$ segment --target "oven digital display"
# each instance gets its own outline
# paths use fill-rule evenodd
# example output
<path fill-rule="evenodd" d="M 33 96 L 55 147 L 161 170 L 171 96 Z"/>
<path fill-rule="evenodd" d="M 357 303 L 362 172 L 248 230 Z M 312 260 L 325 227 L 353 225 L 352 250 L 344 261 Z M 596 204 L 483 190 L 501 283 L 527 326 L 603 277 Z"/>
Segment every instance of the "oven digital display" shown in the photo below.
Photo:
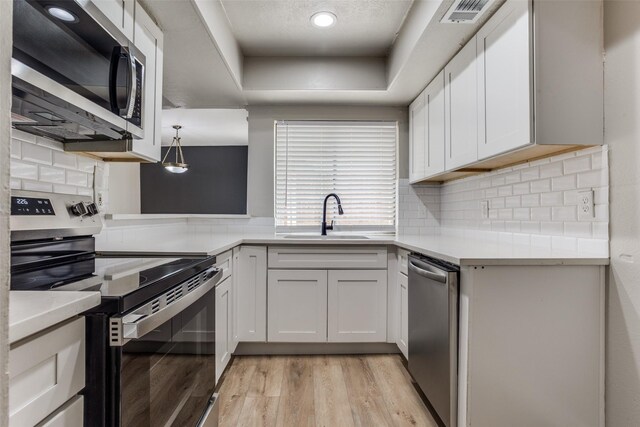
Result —
<path fill-rule="evenodd" d="M 21 197 L 11 196 L 11 215 L 55 215 L 50 199 L 42 198 Z"/>

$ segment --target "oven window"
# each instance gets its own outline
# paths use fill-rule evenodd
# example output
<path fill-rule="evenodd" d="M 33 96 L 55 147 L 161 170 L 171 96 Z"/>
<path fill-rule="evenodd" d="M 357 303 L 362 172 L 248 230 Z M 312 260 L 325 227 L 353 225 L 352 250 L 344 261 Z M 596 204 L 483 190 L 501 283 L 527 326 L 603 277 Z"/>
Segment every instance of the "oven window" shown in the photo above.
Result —
<path fill-rule="evenodd" d="M 215 387 L 215 288 L 178 315 L 142 338 L 128 342 L 122 349 L 121 377 L 121 426 L 126 427 L 159 426 L 195 426 L 206 409 Z"/>

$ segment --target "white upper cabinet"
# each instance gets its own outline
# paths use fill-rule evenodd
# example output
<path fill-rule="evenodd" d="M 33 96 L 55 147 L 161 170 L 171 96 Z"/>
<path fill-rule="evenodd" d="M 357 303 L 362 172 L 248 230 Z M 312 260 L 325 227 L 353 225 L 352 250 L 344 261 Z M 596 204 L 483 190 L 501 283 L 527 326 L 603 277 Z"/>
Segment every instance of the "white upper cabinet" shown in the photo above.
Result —
<path fill-rule="evenodd" d="M 410 123 L 410 181 L 413 182 L 419 181 L 425 177 L 425 166 L 426 138 L 425 127 L 426 123 L 425 104 L 425 94 L 424 92 L 419 95 L 409 107 Z"/>
<path fill-rule="evenodd" d="M 478 158 L 483 159 L 533 143 L 532 132 L 531 91 L 532 80 L 531 75 L 530 22 L 529 3 L 525 1 L 512 1 L 505 3 L 477 34 L 478 72 Z"/>
<path fill-rule="evenodd" d="M 426 120 L 425 139 L 426 143 L 425 154 L 424 177 L 428 177 L 445 171 L 445 98 L 444 71 L 441 71 L 431 83 L 427 87 L 424 93 L 425 101 L 425 112 Z"/>
<path fill-rule="evenodd" d="M 159 161 L 161 154 L 161 124 L 162 102 L 163 58 L 163 35 L 161 31 L 140 5 L 135 3 L 135 25 L 134 44 L 145 56 L 145 70 L 144 74 L 145 90 L 142 100 L 144 104 L 143 123 L 144 139 L 133 140 L 132 153 L 145 160 L 154 161 Z"/>
<path fill-rule="evenodd" d="M 414 183 L 425 180 L 440 181 L 453 179 L 583 147 L 603 144 L 603 15 L 601 1 L 581 1 L 507 0 L 444 68 L 445 168 L 438 165 L 440 144 L 440 118 L 434 112 L 439 112 L 440 101 L 430 93 L 441 83 L 439 75 L 410 106 L 410 181 Z M 423 105 L 424 115 L 419 111 Z"/>
<path fill-rule="evenodd" d="M 133 40 L 134 36 L 134 0 L 90 0 L 105 16 L 110 21 L 130 40 Z"/>
<path fill-rule="evenodd" d="M 478 139 L 477 110 L 477 82 L 476 42 L 474 36 L 446 66 L 444 70 L 445 78 L 445 106 L 447 113 L 446 118 L 445 141 L 445 166 L 447 170 L 458 168 L 467 165 L 476 161 L 478 157 L 477 143 Z"/>

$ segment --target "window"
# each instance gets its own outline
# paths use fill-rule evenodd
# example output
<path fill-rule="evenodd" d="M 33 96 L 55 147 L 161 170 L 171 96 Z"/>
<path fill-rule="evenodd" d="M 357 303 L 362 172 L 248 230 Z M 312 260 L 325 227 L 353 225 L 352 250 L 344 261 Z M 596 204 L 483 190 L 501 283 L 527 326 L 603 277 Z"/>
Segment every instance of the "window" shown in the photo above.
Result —
<path fill-rule="evenodd" d="M 335 220 L 337 229 L 348 230 L 395 232 L 396 216 L 396 177 L 397 123 L 382 121 L 363 122 L 341 121 L 277 121 L 276 126 L 275 205 L 276 226 L 279 231 L 308 229 L 313 230 L 320 227 L 324 197 L 334 191 L 341 199 L 345 215 L 339 216 L 334 199 L 328 201 L 327 222 Z"/>

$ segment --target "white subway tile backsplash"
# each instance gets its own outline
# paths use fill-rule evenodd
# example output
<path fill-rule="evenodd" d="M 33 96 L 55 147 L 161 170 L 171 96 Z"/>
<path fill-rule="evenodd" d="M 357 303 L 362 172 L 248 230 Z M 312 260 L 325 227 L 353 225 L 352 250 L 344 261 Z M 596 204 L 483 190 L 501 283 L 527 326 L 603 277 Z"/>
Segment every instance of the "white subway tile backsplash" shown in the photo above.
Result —
<path fill-rule="evenodd" d="M 52 150 L 38 145 L 30 144 L 24 143 L 26 144 L 22 144 L 21 159 L 41 164 L 52 165 Z"/>
<path fill-rule="evenodd" d="M 78 156 L 62 152 L 57 152 L 53 152 L 53 165 L 59 167 L 71 169 L 78 169 L 77 160 Z"/>
<path fill-rule="evenodd" d="M 43 192 L 52 192 L 53 188 L 51 183 L 42 182 L 38 181 L 22 180 L 22 190 L 36 191 Z"/>
<path fill-rule="evenodd" d="M 532 220 L 541 221 L 550 220 L 551 218 L 551 208 L 547 207 L 537 207 L 535 208 L 531 208 L 531 218 Z"/>
<path fill-rule="evenodd" d="M 540 206 L 559 206 L 563 205 L 563 192 L 549 192 L 540 194 Z"/>
<path fill-rule="evenodd" d="M 575 157 L 564 161 L 564 174 L 570 174 L 578 172 L 582 172 L 591 170 L 591 156 L 581 156 L 579 157 Z"/>
<path fill-rule="evenodd" d="M 564 247 L 576 246 L 577 239 L 608 239 L 608 177 L 607 146 L 590 148 L 518 165 L 508 168 L 445 183 L 440 186 L 409 186 L 407 180 L 401 180 L 400 189 L 398 231 L 405 234 L 408 225 L 410 232 L 421 232 L 415 229 L 420 221 L 426 222 L 423 226 L 435 231 L 440 227 L 455 230 L 471 229 L 504 232 L 510 236 L 520 233 L 525 236 L 533 236 L 530 241 L 537 246 L 552 245 L 549 236 L 559 236 L 570 240 L 559 240 L 555 243 Z M 584 187 L 594 189 L 595 218 L 587 221 L 577 220 L 577 192 Z M 483 219 L 480 208 L 481 201 L 489 201 L 489 217 Z M 419 195 L 425 191 L 430 191 L 430 199 Z M 420 207 L 436 213 L 429 217 Z M 409 214 L 411 225 L 405 217 L 405 213 Z"/>
<path fill-rule="evenodd" d="M 54 151 L 64 151 L 64 147 L 63 143 L 43 137 L 36 137 L 36 143 L 40 146 L 42 146 L 50 149 Z"/>
<path fill-rule="evenodd" d="M 37 165 L 15 160 L 12 159 L 10 165 L 10 174 L 12 178 L 21 179 L 28 179 L 37 180 L 38 174 L 38 170 Z"/>
<path fill-rule="evenodd" d="M 11 141 L 10 150 L 10 154 L 11 158 L 21 159 L 21 143 L 20 141 L 16 139 L 12 139 Z"/>
<path fill-rule="evenodd" d="M 560 177 L 556 177 L 552 179 L 552 187 L 553 191 L 558 191 L 574 189 L 576 188 L 576 175 L 567 175 Z"/>
<path fill-rule="evenodd" d="M 540 204 L 540 195 L 538 194 L 526 194 L 521 197 L 521 203 L 523 207 L 532 207 L 539 206 Z"/>
<path fill-rule="evenodd" d="M 550 191 L 551 187 L 551 180 L 547 179 L 542 179 L 544 180 L 533 181 L 530 185 L 530 189 L 531 193 L 541 193 Z"/>
<path fill-rule="evenodd" d="M 552 208 L 552 219 L 555 221 L 577 221 L 577 210 L 576 206 L 557 206 Z"/>
<path fill-rule="evenodd" d="M 528 183 L 521 183 L 517 184 L 514 184 L 512 190 L 512 194 L 515 195 L 519 195 L 528 194 L 530 191 L 530 184 Z"/>
<path fill-rule="evenodd" d="M 40 165 L 39 168 L 39 180 L 44 182 L 61 184 L 65 184 L 65 170 L 60 168 L 45 166 Z"/>
<path fill-rule="evenodd" d="M 553 162 L 555 163 L 550 163 L 546 165 L 540 166 L 539 170 L 539 174 L 540 178 L 547 178 L 561 176 L 563 173 L 563 167 L 562 162 Z"/>
<path fill-rule="evenodd" d="M 12 129 L 11 189 L 18 189 L 69 194 L 93 195 L 93 181 L 94 167 L 101 162 L 75 154 L 65 153 L 61 143 L 32 135 L 18 130 Z"/>
<path fill-rule="evenodd" d="M 569 236 L 582 237 L 592 237 L 592 224 L 588 222 L 564 222 L 564 234 Z"/>
<path fill-rule="evenodd" d="M 578 180 L 578 188 L 597 187 L 601 187 L 608 186 L 608 176 L 601 170 L 597 170 L 595 171 L 587 172 L 578 174 L 577 178 Z"/>
<path fill-rule="evenodd" d="M 74 171 L 68 170 L 66 173 L 66 183 L 70 185 L 80 186 L 85 187 L 87 186 L 87 174 L 83 172 Z"/>

